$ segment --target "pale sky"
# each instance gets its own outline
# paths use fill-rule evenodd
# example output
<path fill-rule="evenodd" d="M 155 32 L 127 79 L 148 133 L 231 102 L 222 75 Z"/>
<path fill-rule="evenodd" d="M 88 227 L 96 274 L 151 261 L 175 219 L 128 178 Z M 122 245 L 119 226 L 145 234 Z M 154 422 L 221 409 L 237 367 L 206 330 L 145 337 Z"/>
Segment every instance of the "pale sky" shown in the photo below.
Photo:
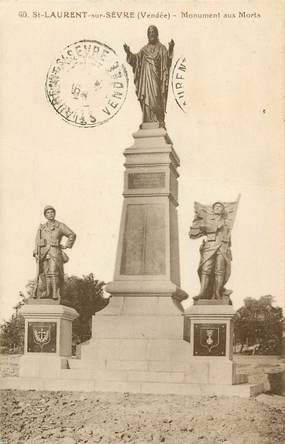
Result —
<path fill-rule="evenodd" d="M 35 233 L 40 222 L 44 222 L 43 207 L 47 204 L 55 205 L 57 217 L 77 233 L 77 240 L 72 250 L 68 250 L 70 260 L 65 269 L 66 273 L 79 276 L 92 272 L 99 280 L 112 281 L 122 205 L 124 149 L 132 145 L 132 133 L 136 131 L 141 121 L 141 112 L 135 94 L 131 67 L 125 63 L 124 41 L 136 52 L 146 43 L 146 29 L 151 24 L 158 25 L 160 41 L 167 45 L 171 38 L 175 40 L 174 58 L 187 57 L 187 114 L 183 113 L 177 106 L 170 87 L 166 123 L 167 129 L 181 161 L 179 184 L 179 219 L 181 286 L 191 297 L 199 292 L 198 268 L 200 239 L 195 241 L 187 237 L 192 218 L 194 200 L 207 204 L 217 200 L 232 201 L 241 193 L 241 200 L 232 236 L 232 274 L 227 286 L 232 289 L 234 308 L 239 308 L 244 298 L 273 294 L 278 305 L 284 304 L 285 246 L 284 223 L 284 181 L 283 85 L 282 45 L 285 37 L 282 25 L 281 2 L 277 1 L 274 9 L 266 2 L 198 2 L 185 3 L 173 2 L 154 3 L 120 2 L 109 7 L 106 2 L 72 2 L 73 9 L 87 11 L 126 10 L 171 11 L 178 16 L 169 19 L 99 19 L 73 20 L 18 18 L 18 11 L 24 9 L 30 14 L 35 10 L 71 10 L 71 3 L 50 2 L 48 7 L 38 2 L 2 4 L 1 23 L 2 66 L 1 71 L 1 250 L 0 261 L 1 319 L 7 319 L 18 300 L 19 290 L 24 291 L 27 281 L 35 276 L 35 263 L 32 255 Z M 45 79 L 50 65 L 66 46 L 83 39 L 98 40 L 113 48 L 126 67 L 130 79 L 127 98 L 119 113 L 110 121 L 98 127 L 85 129 L 73 126 L 63 121 L 48 102 L 45 95 Z M 186 10 L 193 12 L 227 12 L 243 10 L 260 11 L 261 19 L 182 19 L 179 12 Z"/>

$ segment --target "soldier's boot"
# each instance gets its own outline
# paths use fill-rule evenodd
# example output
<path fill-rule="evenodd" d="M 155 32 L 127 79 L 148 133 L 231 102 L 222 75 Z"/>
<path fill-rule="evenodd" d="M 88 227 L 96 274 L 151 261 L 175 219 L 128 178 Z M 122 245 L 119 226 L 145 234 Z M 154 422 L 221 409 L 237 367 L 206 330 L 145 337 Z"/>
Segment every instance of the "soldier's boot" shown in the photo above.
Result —
<path fill-rule="evenodd" d="M 41 276 L 41 291 L 37 292 L 40 293 L 40 298 L 45 298 L 43 299 L 47 298 L 47 278 L 43 273 Z"/>
<path fill-rule="evenodd" d="M 46 288 L 44 292 L 43 293 L 43 298 L 50 298 L 51 296 L 51 288 L 52 290 L 51 278 L 50 276 L 46 276 Z"/>
<path fill-rule="evenodd" d="M 54 300 L 58 300 L 59 298 L 59 280 L 57 276 L 53 276 L 52 279 L 52 297 Z"/>
<path fill-rule="evenodd" d="M 215 291 L 214 298 L 217 299 L 222 299 L 223 297 L 223 293 L 224 279 L 223 275 L 215 275 Z"/>
<path fill-rule="evenodd" d="M 201 287 L 200 292 L 197 296 L 193 297 L 193 300 L 196 301 L 200 299 L 205 299 L 206 294 L 210 280 L 210 276 L 205 274 L 202 274 L 201 277 Z"/>

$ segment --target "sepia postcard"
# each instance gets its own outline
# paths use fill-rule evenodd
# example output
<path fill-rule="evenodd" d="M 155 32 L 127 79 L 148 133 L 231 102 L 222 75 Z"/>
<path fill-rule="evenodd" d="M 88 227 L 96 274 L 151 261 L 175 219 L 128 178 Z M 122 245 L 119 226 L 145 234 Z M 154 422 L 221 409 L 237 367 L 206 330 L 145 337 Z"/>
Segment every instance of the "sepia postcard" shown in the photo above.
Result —
<path fill-rule="evenodd" d="M 0 363 L 3 413 L 1 442 L 56 443 L 74 444 L 78 442 L 195 443 L 270 444 L 284 441 L 284 355 L 284 327 L 283 332 L 283 355 L 271 357 L 241 355 L 245 344 L 253 355 L 261 344 L 244 340 L 235 357 L 233 319 L 246 298 L 269 300 L 263 320 L 273 313 L 278 314 L 278 346 L 281 351 L 285 284 L 285 235 L 284 36 L 285 0 L 166 0 L 0 1 L 0 227 L 1 231 L 0 268 L 0 323 L 21 318 L 20 349 L 8 341 Z M 71 292 L 75 300 L 79 293 L 86 317 L 79 315 L 71 302 L 64 299 L 64 285 L 69 279 L 79 285 Z M 269 389 L 274 396 L 261 395 L 258 400 L 245 399 Z M 90 329 L 75 336 L 74 323 Z M 92 305 L 95 286 L 101 306 Z M 92 286 L 91 294 L 78 284 L 79 280 Z"/>
<path fill-rule="evenodd" d="M 99 279 L 108 282 L 113 279 L 122 205 L 124 150 L 133 144 L 133 135 L 141 125 L 141 109 L 136 94 L 133 71 L 127 60 L 124 44 L 135 54 L 147 43 L 147 28 L 151 25 L 157 26 L 160 42 L 167 46 L 173 39 L 174 45 L 169 75 L 169 83 L 165 122 L 167 132 L 180 159 L 178 200 L 179 250 L 182 288 L 192 297 L 200 290 L 197 269 L 199 250 L 197 242 L 190 241 L 188 235 L 195 200 L 206 205 L 216 201 L 234 201 L 241 194 L 240 204 L 232 237 L 233 262 L 230 283 L 234 308 L 238 308 L 246 296 L 257 297 L 267 294 L 273 295 L 278 306 L 284 303 L 284 101 L 284 1 L 235 1 L 95 2 L 31 1 L 1 1 L 1 229 L 3 234 L 1 244 L 1 317 L 6 320 L 27 282 L 35 276 L 35 262 L 32 256 L 35 234 L 40 222 L 44 222 L 43 209 L 46 205 L 55 206 L 59 220 L 63 220 L 77 232 L 77 239 L 72 252 L 72 258 L 65 268 L 66 273 L 80 276 L 92 272 Z M 62 78 L 62 97 L 58 97 L 52 80 L 58 67 L 68 62 L 69 55 L 79 58 L 83 51 L 93 51 L 95 61 L 96 51 L 110 55 L 109 64 L 113 82 L 92 64 L 92 54 L 88 73 L 79 70 L 76 78 Z M 88 104 L 87 93 L 84 89 L 97 69 L 92 101 Z M 72 99 L 68 99 L 70 89 Z"/>

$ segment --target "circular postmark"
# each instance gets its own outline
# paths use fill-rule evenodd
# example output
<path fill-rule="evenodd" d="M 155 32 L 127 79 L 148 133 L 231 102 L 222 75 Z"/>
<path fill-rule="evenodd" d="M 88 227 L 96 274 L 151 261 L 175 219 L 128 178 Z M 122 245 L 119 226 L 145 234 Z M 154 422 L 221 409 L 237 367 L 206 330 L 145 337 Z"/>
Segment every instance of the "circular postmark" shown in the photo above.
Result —
<path fill-rule="evenodd" d="M 176 103 L 183 112 L 186 112 L 185 86 L 187 66 L 186 59 L 185 57 L 179 57 L 175 63 L 172 73 L 171 81 L 172 89 Z"/>
<path fill-rule="evenodd" d="M 127 94 L 128 86 L 128 81 L 127 72 L 124 66 L 119 60 L 114 50 L 108 46 L 95 40 L 82 40 L 66 47 L 59 55 L 51 66 L 47 75 L 45 89 L 48 100 L 58 114 L 67 122 L 83 128 L 93 127 L 103 124 L 115 116 L 123 105 Z"/>

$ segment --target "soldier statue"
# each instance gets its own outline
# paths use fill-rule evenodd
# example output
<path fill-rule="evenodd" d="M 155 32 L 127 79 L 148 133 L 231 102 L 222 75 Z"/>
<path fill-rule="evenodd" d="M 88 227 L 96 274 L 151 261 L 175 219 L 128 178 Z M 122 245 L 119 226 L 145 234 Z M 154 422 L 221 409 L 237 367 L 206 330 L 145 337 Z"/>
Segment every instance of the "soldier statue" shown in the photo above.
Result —
<path fill-rule="evenodd" d="M 225 303 L 231 303 L 229 297 L 232 291 L 224 288 L 231 274 L 231 263 L 232 259 L 231 250 L 231 233 L 237 209 L 239 198 L 236 202 L 230 203 L 216 202 L 211 206 L 203 205 L 196 202 L 194 206 L 195 212 L 195 216 L 189 234 L 190 239 L 195 239 L 206 235 L 206 240 L 204 239 L 200 248 L 200 262 L 198 270 L 201 286 L 199 294 L 193 298 L 194 302 L 201 299 L 224 300 Z"/>
<path fill-rule="evenodd" d="M 33 254 L 37 262 L 37 275 L 33 295 L 34 298 L 45 299 L 51 299 L 60 301 L 61 293 L 64 281 L 64 263 L 68 262 L 68 257 L 63 250 L 68 248 L 72 248 L 76 238 L 75 233 L 63 223 L 55 220 L 56 210 L 49 205 L 44 208 L 44 215 L 48 221 L 44 224 L 41 224 L 36 235 L 35 248 Z M 66 244 L 60 244 L 63 237 L 67 238 Z"/>
<path fill-rule="evenodd" d="M 156 26 L 149 26 L 147 31 L 148 43 L 138 53 L 133 54 L 127 44 L 124 44 L 124 49 L 127 55 L 127 62 L 132 66 L 134 74 L 134 81 L 136 89 L 136 94 L 141 106 L 143 117 L 143 123 L 150 122 L 157 122 L 160 127 L 165 127 L 165 116 L 167 100 L 169 79 L 169 73 L 172 61 L 174 44 L 173 39 L 169 43 L 168 49 L 158 41 L 158 30 Z"/>

